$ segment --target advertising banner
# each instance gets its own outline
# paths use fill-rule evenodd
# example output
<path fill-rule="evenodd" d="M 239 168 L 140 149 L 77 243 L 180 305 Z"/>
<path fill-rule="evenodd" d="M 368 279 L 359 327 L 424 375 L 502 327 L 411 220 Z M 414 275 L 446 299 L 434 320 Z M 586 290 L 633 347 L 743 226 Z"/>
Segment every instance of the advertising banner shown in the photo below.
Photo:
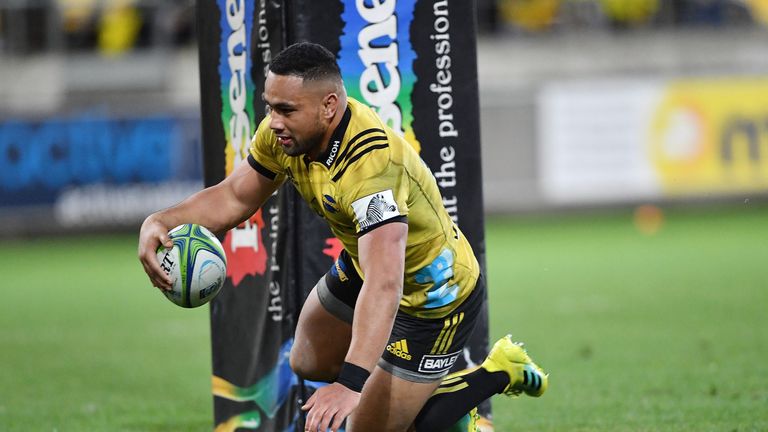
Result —
<path fill-rule="evenodd" d="M 147 214 L 173 204 L 202 188 L 202 163 L 200 149 L 199 119 L 196 115 L 177 113 L 129 117 L 113 115 L 104 111 L 36 120 L 32 119 L 4 120 L 0 125 L 0 231 L 39 233 L 58 230 L 86 228 L 95 229 L 138 225 Z"/>
<path fill-rule="evenodd" d="M 204 148 L 206 184 L 215 184 L 246 158 L 248 141 L 265 112 L 260 100 L 265 71 L 272 56 L 289 43 L 304 41 L 320 43 L 336 54 L 349 95 L 375 108 L 384 121 L 407 138 L 436 175 L 448 211 L 468 237 L 485 270 L 484 222 L 481 184 L 479 119 L 473 3 L 469 2 L 427 1 L 410 2 L 314 1 L 251 2 L 199 0 L 198 4 Z M 315 215 L 288 183 L 250 221 L 227 234 L 223 242 L 229 259 L 228 283 L 211 305 L 214 407 L 217 430 L 226 431 L 242 428 L 268 431 L 301 430 L 297 407 L 321 383 L 299 382 L 291 372 L 287 360 L 296 319 L 304 298 L 341 252 L 341 245 L 332 235 L 325 222 Z M 487 308 L 469 347 L 456 364 L 456 369 L 480 363 L 488 352 Z M 480 411 L 488 417 L 491 405 L 485 404 Z"/>
<path fill-rule="evenodd" d="M 255 430 L 290 430 L 297 417 L 298 382 L 289 365 L 288 360 L 299 302 L 293 294 L 298 290 L 291 257 L 296 253 L 292 219 L 296 218 L 295 197 L 285 188 L 269 199 L 261 209 L 241 225 L 225 234 L 222 242 L 228 260 L 226 285 L 210 305 L 212 348 L 212 387 L 214 398 L 214 422 L 216 431 Z M 246 158 L 250 140 L 266 111 L 261 98 L 265 73 L 272 55 L 282 49 L 284 41 L 283 26 L 283 2 L 265 1 L 199 0 L 197 6 L 202 116 L 206 186 L 218 183 Z"/>
<path fill-rule="evenodd" d="M 625 80 L 552 84 L 543 90 L 539 100 L 540 168 L 542 188 L 546 198 L 555 203 L 615 202 L 648 199 L 740 195 L 768 192 L 768 134 L 764 126 L 768 113 L 768 78 L 709 78 L 666 81 L 637 81 Z"/>

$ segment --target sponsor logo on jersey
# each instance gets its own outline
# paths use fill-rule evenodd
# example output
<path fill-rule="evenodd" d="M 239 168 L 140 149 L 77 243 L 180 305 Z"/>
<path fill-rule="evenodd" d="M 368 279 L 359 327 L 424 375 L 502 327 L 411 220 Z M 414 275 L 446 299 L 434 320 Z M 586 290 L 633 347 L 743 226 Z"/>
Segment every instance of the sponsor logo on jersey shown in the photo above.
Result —
<path fill-rule="evenodd" d="M 405 360 L 411 360 L 413 356 L 409 353 L 406 339 L 401 340 L 396 342 L 391 343 L 387 345 L 386 350 L 396 356 L 401 358 Z"/>
<path fill-rule="evenodd" d="M 331 148 L 330 153 L 325 163 L 327 165 L 326 166 L 330 167 L 337 155 L 339 149 L 340 141 L 336 140 L 334 140 L 334 142 Z"/>
<path fill-rule="evenodd" d="M 338 205 L 334 198 L 328 194 L 324 194 L 323 196 L 322 203 L 323 201 L 323 206 L 326 210 L 327 211 L 331 213 L 336 213 L 338 210 Z"/>
<path fill-rule="evenodd" d="M 418 371 L 424 373 L 440 373 L 449 370 L 457 360 L 461 351 L 442 355 L 425 355 L 423 356 L 419 365 Z"/>
<path fill-rule="evenodd" d="M 391 189 L 372 194 L 359 199 L 353 202 L 352 205 L 355 215 L 356 221 L 359 225 L 361 231 L 369 227 L 389 219 L 400 216 L 399 210 Z"/>

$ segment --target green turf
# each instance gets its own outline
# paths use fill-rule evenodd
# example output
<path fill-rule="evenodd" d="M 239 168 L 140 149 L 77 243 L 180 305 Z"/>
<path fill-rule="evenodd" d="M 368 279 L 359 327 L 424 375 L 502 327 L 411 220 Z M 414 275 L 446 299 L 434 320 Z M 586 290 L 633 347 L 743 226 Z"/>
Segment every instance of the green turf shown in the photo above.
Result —
<path fill-rule="evenodd" d="M 80 239 L 64 238 L 19 242 L 3 242 L 0 248 L 0 274 L 2 278 L 2 302 L 0 308 L 0 431 L 203 431 L 212 429 L 212 412 L 208 308 L 186 310 L 173 305 L 149 284 L 136 257 L 136 241 L 132 236 Z"/>
<path fill-rule="evenodd" d="M 743 206 L 726 210 L 668 211 L 663 226 L 655 235 L 644 235 L 633 226 L 631 213 L 608 216 L 489 221 L 487 228 L 491 329 L 493 340 L 509 331 L 525 342 L 532 356 L 551 373 L 551 389 L 542 399 L 493 399 L 497 431 L 768 431 L 768 305 L 768 208 Z"/>
<path fill-rule="evenodd" d="M 633 226 L 631 214 L 489 219 L 487 237 L 492 338 L 508 332 L 525 341 L 532 355 L 551 373 L 551 389 L 541 400 L 494 398 L 496 431 L 768 431 L 768 313 L 768 268 L 768 208 L 751 204 L 725 210 L 669 211 L 658 234 L 643 235 Z M 149 286 L 135 256 L 135 236 L 112 236 L 0 242 L 2 300 L 0 311 L 0 431 L 204 431 L 212 429 L 208 308 L 186 310 L 176 307 Z"/>

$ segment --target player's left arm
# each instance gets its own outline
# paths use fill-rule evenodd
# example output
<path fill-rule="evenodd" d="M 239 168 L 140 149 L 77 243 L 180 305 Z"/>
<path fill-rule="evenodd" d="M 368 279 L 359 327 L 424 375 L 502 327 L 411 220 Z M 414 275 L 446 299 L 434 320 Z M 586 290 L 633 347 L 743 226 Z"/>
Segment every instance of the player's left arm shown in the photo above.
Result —
<path fill-rule="evenodd" d="M 408 231 L 408 223 L 398 222 L 391 222 L 375 228 L 361 236 L 358 241 L 360 265 L 364 275 L 364 282 L 355 307 L 351 342 L 345 361 L 372 373 L 387 343 L 399 305 L 403 289 L 405 250 Z M 309 411 L 306 422 L 307 430 L 338 430 L 342 422 L 358 405 L 361 394 L 339 383 L 334 383 L 318 390 L 308 401 L 304 409 Z"/>
<path fill-rule="evenodd" d="M 355 307 L 355 318 L 353 322 L 352 340 L 345 361 L 362 367 L 370 372 L 374 368 L 384 349 L 389 338 L 402 295 L 403 289 L 405 252 L 408 229 L 407 223 L 399 222 L 391 222 L 376 228 L 360 237 L 358 241 L 360 264 L 365 279 Z"/>

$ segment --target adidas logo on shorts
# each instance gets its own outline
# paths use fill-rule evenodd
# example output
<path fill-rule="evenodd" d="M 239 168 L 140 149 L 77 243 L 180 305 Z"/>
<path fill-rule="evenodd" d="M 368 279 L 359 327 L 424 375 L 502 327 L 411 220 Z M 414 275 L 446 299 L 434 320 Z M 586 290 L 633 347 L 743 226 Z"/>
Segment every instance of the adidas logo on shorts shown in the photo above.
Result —
<path fill-rule="evenodd" d="M 408 351 L 407 341 L 404 339 L 396 342 L 391 343 L 387 345 L 386 350 L 396 356 L 401 358 L 405 360 L 411 360 L 412 358 Z"/>

